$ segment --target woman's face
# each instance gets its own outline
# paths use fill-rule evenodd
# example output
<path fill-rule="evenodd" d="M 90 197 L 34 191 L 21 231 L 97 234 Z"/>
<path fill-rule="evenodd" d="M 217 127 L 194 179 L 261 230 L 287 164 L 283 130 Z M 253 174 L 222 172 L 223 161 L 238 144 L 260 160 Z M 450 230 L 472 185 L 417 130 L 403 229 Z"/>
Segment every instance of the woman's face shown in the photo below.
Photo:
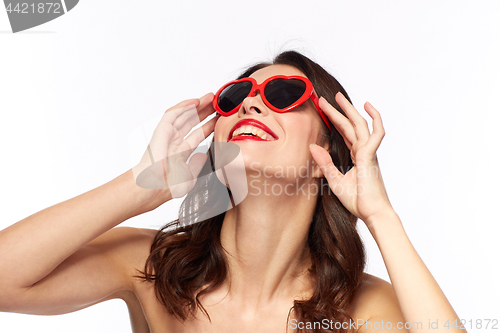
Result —
<path fill-rule="evenodd" d="M 319 143 L 319 137 L 323 121 L 310 99 L 291 111 L 284 113 L 277 113 L 268 108 L 261 97 L 259 92 L 253 97 L 247 97 L 243 102 L 238 112 L 228 117 L 220 117 L 216 124 L 214 132 L 214 142 L 233 142 L 241 148 L 247 174 L 257 173 L 261 176 L 272 178 L 299 178 L 298 172 L 302 170 L 299 177 L 308 178 L 312 175 L 304 169 L 310 170 L 313 160 L 308 147 L 312 143 Z M 251 76 L 260 84 L 269 77 L 276 75 L 290 75 L 306 76 L 294 67 L 286 65 L 273 65 L 254 72 Z M 241 131 L 248 132 L 254 129 L 267 128 L 264 136 L 262 132 L 257 133 L 266 140 L 255 140 L 252 136 L 239 135 L 228 137 L 232 131 L 237 134 Z M 250 123 L 240 125 L 239 121 L 248 119 L 254 122 L 255 127 Z"/>

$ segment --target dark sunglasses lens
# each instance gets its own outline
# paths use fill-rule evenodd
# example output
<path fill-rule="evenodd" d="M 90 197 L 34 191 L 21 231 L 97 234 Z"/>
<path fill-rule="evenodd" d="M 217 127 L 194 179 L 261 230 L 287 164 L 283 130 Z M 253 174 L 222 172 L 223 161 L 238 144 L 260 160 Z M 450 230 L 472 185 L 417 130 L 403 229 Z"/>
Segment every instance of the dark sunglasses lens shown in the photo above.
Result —
<path fill-rule="evenodd" d="M 279 109 L 283 109 L 293 104 L 302 97 L 306 90 L 306 85 L 303 81 L 296 79 L 276 79 L 269 82 L 266 86 L 264 92 L 267 100 L 274 106 Z"/>
<path fill-rule="evenodd" d="M 223 112 L 230 112 L 240 104 L 249 94 L 252 88 L 252 82 L 248 81 L 243 81 L 230 85 L 223 90 L 220 94 L 218 100 L 218 104 L 220 108 Z"/>

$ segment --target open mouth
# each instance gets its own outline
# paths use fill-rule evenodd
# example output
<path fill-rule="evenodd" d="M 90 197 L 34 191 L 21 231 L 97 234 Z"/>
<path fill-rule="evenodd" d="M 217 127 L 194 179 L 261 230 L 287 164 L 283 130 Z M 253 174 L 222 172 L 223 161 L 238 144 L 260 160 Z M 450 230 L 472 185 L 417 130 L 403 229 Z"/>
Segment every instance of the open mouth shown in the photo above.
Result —
<path fill-rule="evenodd" d="M 277 135 L 264 124 L 254 119 L 244 119 L 235 124 L 235 125 L 231 130 L 227 141 L 249 140 L 266 141 L 274 141 L 278 139 Z"/>

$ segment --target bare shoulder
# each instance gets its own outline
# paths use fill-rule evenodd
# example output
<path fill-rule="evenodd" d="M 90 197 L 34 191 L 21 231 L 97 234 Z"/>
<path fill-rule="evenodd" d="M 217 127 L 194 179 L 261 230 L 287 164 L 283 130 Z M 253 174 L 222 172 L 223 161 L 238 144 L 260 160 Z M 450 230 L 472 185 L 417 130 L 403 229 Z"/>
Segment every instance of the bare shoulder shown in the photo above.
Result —
<path fill-rule="evenodd" d="M 143 270 L 145 262 L 150 252 L 151 245 L 158 230 L 127 227 L 117 227 L 112 229 L 90 242 L 88 246 L 106 256 L 115 263 L 117 267 L 122 267 L 132 283 L 138 280 L 133 277 L 138 275 L 138 270 Z M 129 313 L 133 333 L 150 332 L 150 328 L 135 290 L 128 290 L 124 289 L 109 295 L 106 299 L 120 298 L 126 303 Z"/>
<path fill-rule="evenodd" d="M 365 315 L 371 313 L 376 310 L 380 309 L 380 307 L 398 305 L 394 291 L 390 283 L 382 279 L 369 274 L 365 273 L 360 287 L 358 291 L 352 308 L 353 314 L 357 313 Z"/>
<path fill-rule="evenodd" d="M 393 323 L 393 328 L 395 328 L 397 322 L 404 322 L 404 320 L 396 295 L 392 286 L 390 283 L 380 278 L 365 273 L 360 287 L 358 291 L 354 302 L 351 308 L 351 317 L 355 320 L 363 320 L 364 322 L 371 321 L 372 323 L 391 322 Z M 359 330 L 364 332 L 364 329 Z"/>
<path fill-rule="evenodd" d="M 128 227 L 115 227 L 90 242 L 87 246 L 99 252 L 107 257 L 119 266 L 124 268 L 134 275 L 137 274 L 136 269 L 143 269 L 146 260 L 150 252 L 151 245 L 158 230 Z"/>

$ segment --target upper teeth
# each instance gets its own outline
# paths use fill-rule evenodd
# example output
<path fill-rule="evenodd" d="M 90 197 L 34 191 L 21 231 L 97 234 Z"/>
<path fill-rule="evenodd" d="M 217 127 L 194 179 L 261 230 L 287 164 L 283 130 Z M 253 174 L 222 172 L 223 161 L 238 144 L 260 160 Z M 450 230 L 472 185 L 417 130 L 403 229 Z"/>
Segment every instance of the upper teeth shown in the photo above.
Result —
<path fill-rule="evenodd" d="M 252 134 L 257 136 L 263 139 L 263 140 L 267 140 L 268 134 L 261 129 L 251 125 L 245 125 L 236 129 L 232 134 L 232 138 L 233 138 L 241 134 Z"/>

